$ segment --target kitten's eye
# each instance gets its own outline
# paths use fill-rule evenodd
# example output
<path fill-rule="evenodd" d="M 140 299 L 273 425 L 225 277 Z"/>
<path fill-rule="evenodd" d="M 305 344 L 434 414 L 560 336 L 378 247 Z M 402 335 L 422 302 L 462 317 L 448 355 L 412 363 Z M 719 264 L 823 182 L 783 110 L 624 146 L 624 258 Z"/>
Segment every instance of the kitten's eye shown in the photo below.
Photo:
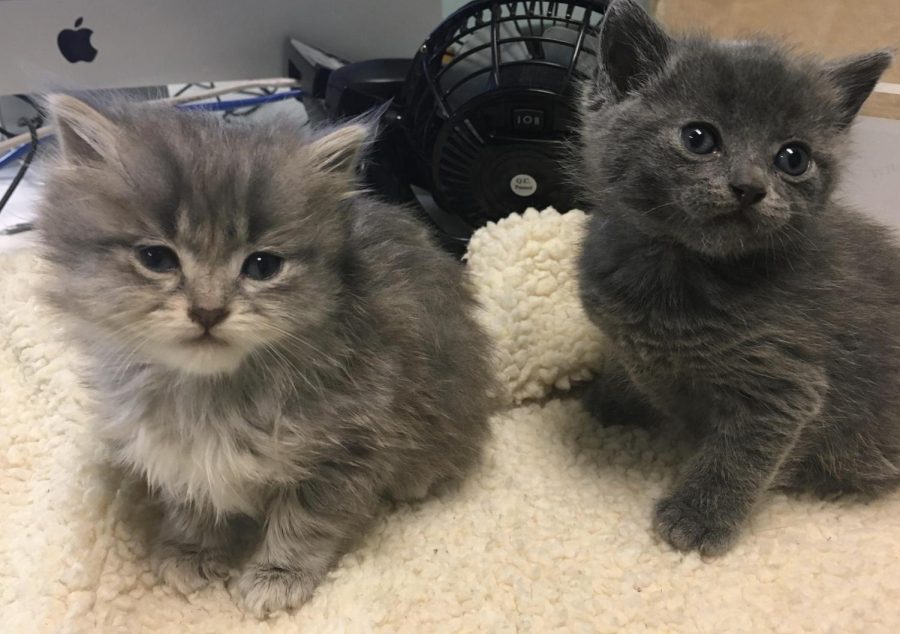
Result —
<path fill-rule="evenodd" d="M 148 246 L 138 248 L 138 257 L 142 265 L 148 269 L 157 272 L 168 272 L 178 269 L 180 265 L 178 257 L 172 249 L 164 246 Z"/>
<path fill-rule="evenodd" d="M 684 146 L 690 151 L 697 154 L 709 154 L 718 148 L 718 144 L 716 132 L 711 126 L 701 123 L 691 123 L 682 128 L 681 135 Z"/>
<path fill-rule="evenodd" d="M 810 159 L 808 151 L 802 145 L 795 143 L 790 143 L 781 148 L 775 157 L 774 162 L 776 167 L 787 174 L 794 176 L 798 176 L 806 172 L 810 164 Z"/>
<path fill-rule="evenodd" d="M 265 280 L 274 276 L 281 270 L 283 262 L 283 258 L 266 252 L 257 252 L 250 255 L 244 262 L 242 268 L 242 274 L 254 280 Z"/>

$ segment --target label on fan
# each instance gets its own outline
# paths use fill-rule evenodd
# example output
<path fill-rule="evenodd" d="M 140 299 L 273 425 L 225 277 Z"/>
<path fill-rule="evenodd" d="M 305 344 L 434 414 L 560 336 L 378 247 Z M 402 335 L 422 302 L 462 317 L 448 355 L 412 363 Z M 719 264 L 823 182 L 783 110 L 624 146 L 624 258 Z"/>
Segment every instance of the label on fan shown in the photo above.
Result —
<path fill-rule="evenodd" d="M 518 174 L 513 177 L 510 182 L 510 188 L 517 196 L 526 197 L 533 195 L 537 190 L 538 185 L 536 180 L 531 176 L 527 174 Z"/>
<path fill-rule="evenodd" d="M 544 111 L 539 109 L 513 109 L 513 118 L 514 128 L 518 130 L 539 130 L 543 128 L 544 122 Z"/>

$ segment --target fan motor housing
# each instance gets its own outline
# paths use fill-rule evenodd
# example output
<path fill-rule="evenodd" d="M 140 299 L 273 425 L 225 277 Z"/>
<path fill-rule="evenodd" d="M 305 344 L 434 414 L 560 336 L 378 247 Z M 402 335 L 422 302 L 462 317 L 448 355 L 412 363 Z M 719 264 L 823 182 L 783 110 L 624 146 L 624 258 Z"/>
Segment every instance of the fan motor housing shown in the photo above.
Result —
<path fill-rule="evenodd" d="M 607 1 L 578 0 L 570 2 L 503 2 L 474 0 L 446 19 L 426 40 L 412 63 L 399 100 L 409 149 L 409 173 L 415 184 L 431 192 L 440 209 L 461 218 L 473 229 L 528 207 L 555 206 L 564 211 L 577 203 L 575 189 L 562 167 L 576 122 L 575 101 L 578 83 L 589 77 L 595 67 L 597 34 Z"/>
<path fill-rule="evenodd" d="M 531 207 L 543 208 L 551 204 L 566 210 L 574 201 L 570 187 L 560 168 L 566 146 L 566 136 L 572 128 L 574 113 L 568 100 L 557 94 L 510 89 L 500 92 L 490 93 L 465 104 L 455 115 L 440 126 L 431 149 L 430 174 L 431 190 L 437 204 L 460 215 L 467 223 L 476 228 L 490 221 L 498 220 L 511 212 Z"/>

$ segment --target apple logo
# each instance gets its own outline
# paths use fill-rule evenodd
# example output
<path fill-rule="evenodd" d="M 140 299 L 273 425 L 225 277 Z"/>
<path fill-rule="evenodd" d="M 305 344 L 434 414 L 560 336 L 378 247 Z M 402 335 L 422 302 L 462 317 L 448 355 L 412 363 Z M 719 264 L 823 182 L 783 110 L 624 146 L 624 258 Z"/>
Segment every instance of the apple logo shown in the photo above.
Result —
<path fill-rule="evenodd" d="M 60 32 L 57 39 L 58 46 L 60 51 L 67 61 L 74 63 L 82 61 L 87 62 L 92 62 L 95 58 L 98 52 L 91 43 L 90 39 L 93 33 L 92 29 L 86 28 L 79 28 L 83 22 L 83 18 L 79 17 L 74 24 L 75 29 L 65 29 Z"/>

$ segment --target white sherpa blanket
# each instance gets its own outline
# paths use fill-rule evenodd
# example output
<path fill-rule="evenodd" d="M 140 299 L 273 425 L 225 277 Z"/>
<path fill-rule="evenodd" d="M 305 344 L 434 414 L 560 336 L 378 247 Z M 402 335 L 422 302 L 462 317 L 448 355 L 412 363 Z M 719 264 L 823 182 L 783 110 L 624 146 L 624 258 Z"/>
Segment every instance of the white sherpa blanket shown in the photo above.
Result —
<path fill-rule="evenodd" d="M 492 419 L 494 433 L 484 466 L 456 493 L 400 509 L 384 518 L 297 613 L 259 622 L 241 615 L 220 584 L 185 599 L 157 582 L 149 570 L 137 531 L 142 515 L 103 460 L 104 451 L 93 439 L 71 351 L 57 340 L 58 332 L 34 299 L 35 255 L 25 252 L 0 258 L 0 633 L 91 632 L 417 632 L 770 632 L 900 632 L 900 495 L 870 503 L 829 503 L 776 496 L 764 506 L 732 553 L 709 562 L 671 551 L 649 532 L 651 506 L 673 475 L 677 459 L 665 442 L 641 430 L 599 426 L 584 413 L 576 400 L 547 394 L 548 386 L 565 387 L 571 376 L 582 376 L 601 344 L 578 309 L 571 260 L 584 220 L 580 213 L 560 215 L 550 210 L 511 218 L 480 232 L 468 256 L 485 308 L 484 320 L 496 338 L 501 372 L 509 388 L 510 408 Z M 539 395 L 542 401 L 512 405 Z"/>

